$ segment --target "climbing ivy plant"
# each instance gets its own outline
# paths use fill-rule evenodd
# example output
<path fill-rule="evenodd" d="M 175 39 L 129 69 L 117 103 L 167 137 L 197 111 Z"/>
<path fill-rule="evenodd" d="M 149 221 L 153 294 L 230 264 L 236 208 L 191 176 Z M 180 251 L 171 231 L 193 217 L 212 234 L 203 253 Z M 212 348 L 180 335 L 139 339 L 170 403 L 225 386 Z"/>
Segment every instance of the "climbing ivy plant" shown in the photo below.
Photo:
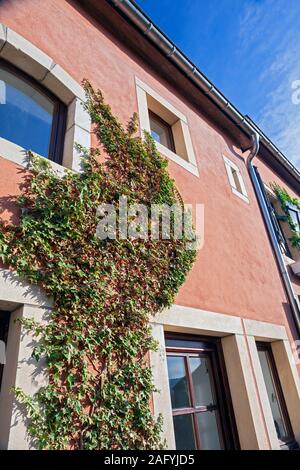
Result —
<path fill-rule="evenodd" d="M 272 184 L 272 188 L 280 202 L 283 212 L 284 210 L 286 220 L 290 227 L 292 234 L 290 238 L 291 244 L 300 251 L 300 233 L 297 228 L 290 214 L 289 210 L 288 210 L 290 206 L 293 206 L 300 211 L 300 201 L 296 198 L 292 197 L 285 189 L 281 187 L 277 184 Z"/>
<path fill-rule="evenodd" d="M 28 396 L 20 388 L 14 391 L 29 421 L 29 431 L 39 449 L 156 449 L 161 447 L 161 419 L 155 420 L 151 410 L 151 397 L 154 390 L 148 352 L 157 349 L 149 327 L 149 318 L 173 302 L 174 296 L 183 282 L 195 259 L 195 251 L 186 249 L 186 240 L 172 237 L 167 240 L 117 239 L 99 239 L 96 234 L 97 208 L 101 203 L 111 203 L 118 207 L 119 196 L 126 196 L 129 203 L 142 203 L 149 207 L 153 203 L 175 204 L 178 199 L 174 184 L 167 172 L 167 163 L 158 153 L 151 135 L 145 135 L 145 140 L 136 136 L 136 115 L 125 130 L 104 100 L 100 91 L 94 91 L 89 82 L 84 81 L 87 98 L 86 106 L 91 116 L 100 149 L 81 150 L 83 171 L 79 173 L 67 171 L 60 177 L 46 160 L 30 154 L 30 171 L 27 175 L 24 192 L 18 199 L 20 210 L 19 222 L 14 225 L 0 224 L 0 253 L 2 261 L 22 278 L 43 288 L 54 303 L 46 324 L 30 319 L 22 320 L 24 330 L 35 336 L 37 343 L 33 355 L 36 362 L 45 361 L 49 380 L 34 396 Z"/>

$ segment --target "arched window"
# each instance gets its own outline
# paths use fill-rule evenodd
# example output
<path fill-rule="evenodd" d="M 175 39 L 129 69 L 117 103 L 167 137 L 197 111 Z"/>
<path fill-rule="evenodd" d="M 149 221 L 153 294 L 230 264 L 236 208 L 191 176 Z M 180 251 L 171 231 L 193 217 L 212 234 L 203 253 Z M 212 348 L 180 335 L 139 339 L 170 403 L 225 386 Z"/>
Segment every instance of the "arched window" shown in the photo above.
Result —
<path fill-rule="evenodd" d="M 50 92 L 39 84 L 29 76 L 5 61 L 0 60 L 0 137 L 17 145 L 27 150 L 30 150 L 57 163 L 61 163 L 62 161 L 64 138 L 66 126 L 66 107 Z"/>

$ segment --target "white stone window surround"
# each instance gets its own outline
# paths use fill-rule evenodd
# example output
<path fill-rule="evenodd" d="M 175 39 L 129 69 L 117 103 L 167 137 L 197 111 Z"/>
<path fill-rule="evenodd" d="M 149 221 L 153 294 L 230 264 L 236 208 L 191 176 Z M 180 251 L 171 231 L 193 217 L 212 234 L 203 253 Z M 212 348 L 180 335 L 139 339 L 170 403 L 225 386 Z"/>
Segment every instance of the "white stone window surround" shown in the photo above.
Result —
<path fill-rule="evenodd" d="M 0 22 L 0 57 L 26 73 L 43 86 L 48 89 L 67 106 L 67 121 L 62 166 L 79 172 L 81 168 L 80 161 L 80 157 L 73 145 L 76 143 L 88 148 L 90 147 L 90 137 L 91 121 L 89 115 L 82 105 L 85 99 L 84 90 L 67 72 L 50 57 L 29 41 Z M 27 166 L 26 150 L 15 144 L 0 137 L 0 156 L 23 166 Z M 62 170 L 61 165 L 51 162 L 52 166 L 60 171 Z"/>
<path fill-rule="evenodd" d="M 234 163 L 227 157 L 223 154 L 223 159 L 224 161 L 228 179 L 233 193 L 237 196 L 239 197 L 246 202 L 249 203 L 249 199 L 244 182 L 241 172 L 241 171 L 238 166 Z M 240 187 L 242 192 L 240 192 L 236 185 L 236 183 L 233 176 L 233 171 L 235 172 L 239 182 Z"/>
<path fill-rule="evenodd" d="M 166 440 L 168 449 L 175 449 L 175 443 L 165 347 L 165 332 L 174 332 L 219 337 L 221 338 L 222 346 L 241 449 L 280 449 L 265 385 L 257 352 L 256 341 L 271 341 L 272 348 L 293 430 L 297 441 L 300 437 L 300 382 L 287 334 L 284 326 L 248 319 L 244 320 L 240 317 L 176 305 L 159 314 L 151 320 L 152 334 L 159 344 L 158 351 L 150 353 L 154 384 L 159 392 L 155 393 L 153 402 L 155 415 L 163 414 L 163 436 Z"/>
<path fill-rule="evenodd" d="M 181 147 L 187 158 L 185 159 L 178 155 L 168 148 L 157 142 L 156 143 L 157 149 L 160 153 L 184 168 L 196 176 L 199 176 L 199 172 L 190 134 L 186 116 L 182 113 L 174 106 L 149 86 L 136 77 L 135 78 L 140 125 L 141 133 L 142 136 L 144 131 L 150 132 L 149 110 L 147 99 L 147 95 L 157 102 L 158 105 L 165 109 L 167 113 L 171 114 L 177 118 L 175 123 L 171 126 L 175 139 L 175 145 Z M 176 133 L 181 138 L 176 140 Z"/>
<path fill-rule="evenodd" d="M 159 342 L 159 349 L 151 354 L 151 364 L 155 386 L 160 392 L 154 394 L 154 409 L 155 415 L 162 413 L 164 421 L 163 436 L 166 440 L 169 449 L 175 448 L 171 403 L 166 360 L 164 332 L 169 331 L 221 337 L 224 357 L 241 447 L 243 449 L 279 449 L 278 441 L 257 352 L 256 341 L 270 341 L 296 441 L 300 442 L 300 382 L 287 334 L 284 326 L 248 319 L 242 319 L 236 316 L 176 305 L 151 319 L 151 325 L 154 338 Z M 0 309 L 12 312 L 7 345 L 7 360 L 4 372 L 0 397 L 0 449 L 28 449 L 34 447 L 28 439 L 26 427 L 14 396 L 9 392 L 12 386 L 22 387 L 29 394 L 35 393 L 46 380 L 43 367 L 36 372 L 31 356 L 33 345 L 31 335 L 20 336 L 20 324 L 13 322 L 16 318 L 24 316 L 41 321 L 47 321 L 47 316 L 52 303 L 38 286 L 32 286 L 21 280 L 12 272 L 0 268 Z"/>

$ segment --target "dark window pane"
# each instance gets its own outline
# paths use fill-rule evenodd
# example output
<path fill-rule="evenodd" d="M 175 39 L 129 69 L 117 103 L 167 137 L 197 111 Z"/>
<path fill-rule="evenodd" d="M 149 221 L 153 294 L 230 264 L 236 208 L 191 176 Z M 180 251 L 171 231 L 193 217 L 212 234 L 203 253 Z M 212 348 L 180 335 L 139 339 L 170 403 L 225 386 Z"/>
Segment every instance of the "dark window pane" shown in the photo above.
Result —
<path fill-rule="evenodd" d="M 154 114 L 154 113 L 150 112 L 149 115 L 151 134 L 155 141 L 159 142 L 159 143 L 173 151 L 175 150 L 173 142 L 172 129 L 170 125 Z"/>
<path fill-rule="evenodd" d="M 295 227 L 296 231 L 300 232 L 300 224 L 299 226 L 300 218 L 300 213 L 298 211 L 291 208 L 289 208 L 289 214 Z"/>
<path fill-rule="evenodd" d="M 209 344 L 201 341 L 184 340 L 180 339 L 172 339 L 166 338 L 165 343 L 167 347 L 179 347 L 189 349 L 189 348 L 196 349 L 206 349 L 211 346 L 213 346 Z"/>
<path fill-rule="evenodd" d="M 190 407 L 190 404 L 187 381 L 185 366 L 184 358 L 182 357 L 168 356 L 167 359 L 169 379 L 169 383 L 171 396 L 172 406 L 173 409 Z"/>
<path fill-rule="evenodd" d="M 284 439 L 287 435 L 287 431 L 284 420 L 283 415 L 276 388 L 273 375 L 270 366 L 268 359 L 268 355 L 267 351 L 258 351 L 260 361 L 264 379 L 267 391 L 270 404 L 275 426 L 277 433 L 279 439 Z"/>
<path fill-rule="evenodd" d="M 21 78 L 0 66 L 0 137 L 12 142 L 22 147 L 27 150 L 31 150 L 43 156 L 48 157 L 54 108 L 53 102 L 47 97 Z"/>
<path fill-rule="evenodd" d="M 210 368 L 209 359 L 200 357 L 190 357 L 189 360 L 193 383 L 196 406 L 206 406 L 214 403 L 214 399 L 212 389 L 212 380 L 210 372 Z"/>
<path fill-rule="evenodd" d="M 192 415 L 182 415 L 173 417 L 174 427 L 176 446 L 176 450 L 196 450 L 194 431 Z"/>
<path fill-rule="evenodd" d="M 200 438 L 200 445 L 201 449 L 206 450 L 219 450 L 222 448 L 220 443 L 219 432 L 217 424 L 216 413 L 215 411 L 211 412 L 207 411 L 208 412 L 197 413 L 197 419 L 199 428 Z"/>

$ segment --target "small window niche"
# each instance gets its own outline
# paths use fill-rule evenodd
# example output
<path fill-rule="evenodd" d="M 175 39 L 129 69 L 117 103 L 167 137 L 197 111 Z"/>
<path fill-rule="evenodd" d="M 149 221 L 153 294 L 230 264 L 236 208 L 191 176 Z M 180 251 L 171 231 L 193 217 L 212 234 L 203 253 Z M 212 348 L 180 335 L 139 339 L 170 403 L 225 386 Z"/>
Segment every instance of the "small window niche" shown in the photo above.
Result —
<path fill-rule="evenodd" d="M 244 200 L 245 202 L 249 203 L 249 199 L 244 182 L 241 172 L 237 165 L 227 158 L 228 157 L 223 156 L 224 161 L 228 179 L 230 185 L 233 193 L 237 196 Z"/>
<path fill-rule="evenodd" d="M 186 117 L 170 103 L 148 86 L 136 78 L 138 106 L 141 132 L 146 131 L 150 133 L 156 142 L 157 149 L 160 153 L 192 173 L 197 177 L 199 174 L 190 134 Z"/>
<path fill-rule="evenodd" d="M 171 151 L 176 152 L 173 133 L 172 127 L 169 123 L 165 121 L 159 116 L 151 111 L 149 111 L 149 115 L 151 134 L 155 141 L 166 147 Z"/>

